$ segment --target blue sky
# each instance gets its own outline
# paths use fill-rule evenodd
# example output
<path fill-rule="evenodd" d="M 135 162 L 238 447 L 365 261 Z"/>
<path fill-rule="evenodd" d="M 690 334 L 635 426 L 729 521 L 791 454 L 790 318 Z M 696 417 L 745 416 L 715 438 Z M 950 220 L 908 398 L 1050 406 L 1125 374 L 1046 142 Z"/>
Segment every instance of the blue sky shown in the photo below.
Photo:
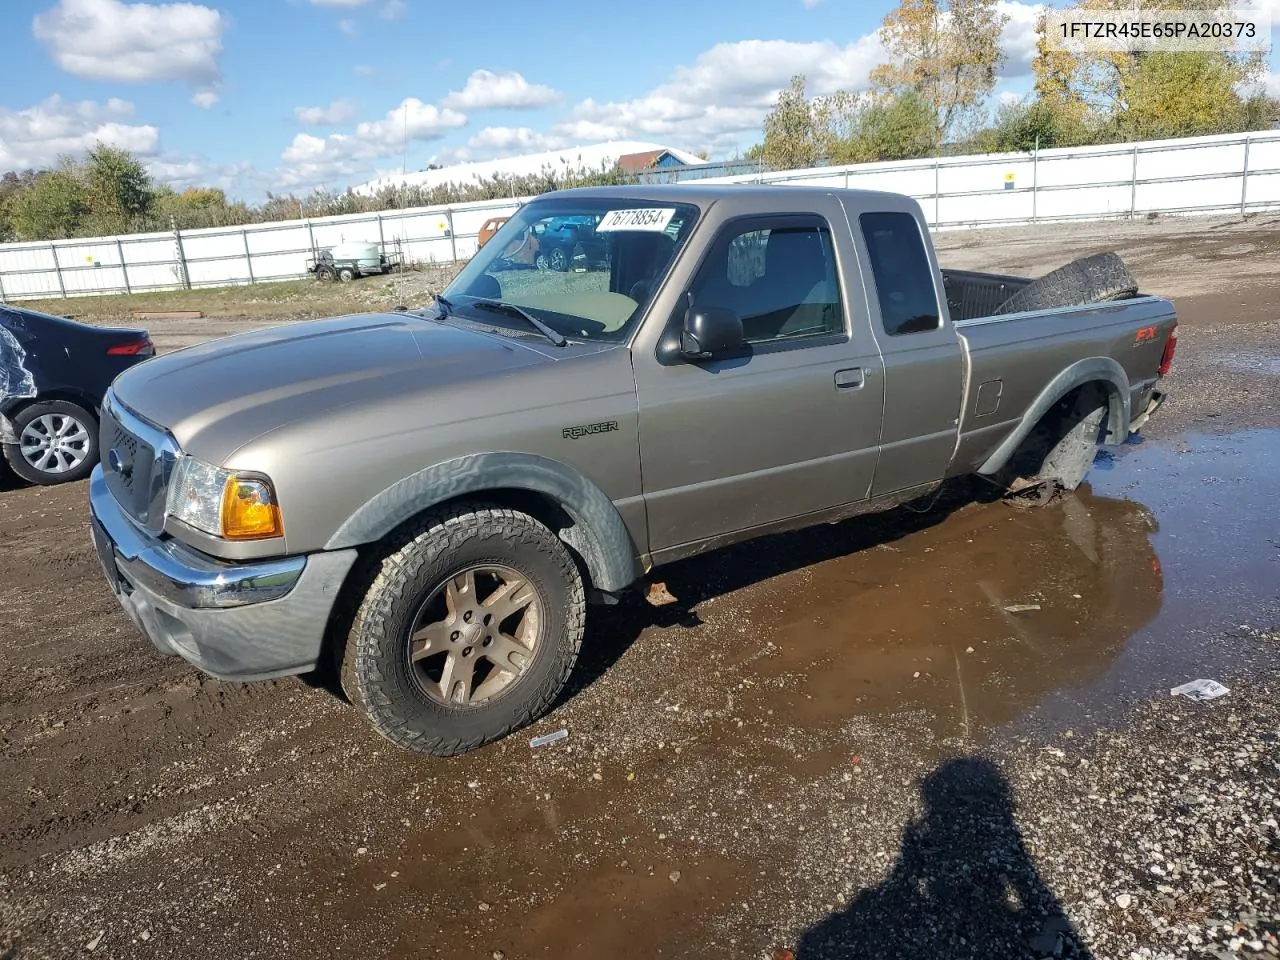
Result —
<path fill-rule="evenodd" d="M 892 0 L 741 0 L 734 5 L 653 0 L 616 6 L 500 0 L 192 0 L 188 2 L 128 2 L 124 0 L 3 0 L 0 35 L 5 37 L 5 83 L 0 92 L 0 170 L 51 164 L 60 153 L 81 154 L 98 139 L 126 147 L 145 157 L 155 175 L 180 187 L 198 183 L 221 186 L 234 196 L 254 200 L 273 192 L 345 187 L 401 167 L 406 120 L 409 168 L 618 139 L 645 140 L 728 157 L 758 141 L 761 117 L 792 73 L 806 73 L 814 92 L 861 88 L 881 53 L 874 33 Z M 1010 98 L 1029 90 L 1035 4 L 1003 0 L 1007 60 L 996 93 Z"/>

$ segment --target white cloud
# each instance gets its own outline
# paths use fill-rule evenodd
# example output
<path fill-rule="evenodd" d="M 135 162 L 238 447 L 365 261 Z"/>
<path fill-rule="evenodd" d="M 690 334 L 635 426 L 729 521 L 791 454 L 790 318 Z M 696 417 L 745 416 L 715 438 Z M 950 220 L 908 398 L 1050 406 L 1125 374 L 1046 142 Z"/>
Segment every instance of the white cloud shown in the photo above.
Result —
<path fill-rule="evenodd" d="M 499 156 L 541 152 L 559 149 L 571 145 L 563 135 L 540 133 L 528 127 L 495 126 L 485 128 L 468 140 L 464 146 L 443 149 L 437 156 L 432 158 L 433 162 L 445 164 L 491 159 Z"/>
<path fill-rule="evenodd" d="M 1266 92 L 1269 96 L 1280 98 L 1280 74 L 1268 72 L 1263 79 L 1263 85 Z"/>
<path fill-rule="evenodd" d="M 1036 24 L 1045 5 L 1020 3 L 1015 0 L 1001 0 L 997 4 L 997 12 L 1010 17 L 1002 32 L 1001 45 L 1007 57 L 1001 73 L 1006 77 L 1026 75 L 1032 73 L 1032 63 L 1036 55 L 1037 39 Z"/>
<path fill-rule="evenodd" d="M 1024 100 L 1024 95 L 1008 90 L 1003 90 L 996 93 L 996 100 L 999 106 L 1008 106 L 1020 103 Z"/>
<path fill-rule="evenodd" d="M 219 102 L 220 97 L 216 90 L 208 89 L 198 91 L 191 97 L 191 101 L 194 105 L 203 109 L 210 109 Z"/>
<path fill-rule="evenodd" d="M 407 98 L 381 120 L 360 122 L 353 133 L 333 133 L 324 138 L 299 132 L 282 154 L 283 168 L 279 175 L 278 186 L 285 189 L 303 188 L 334 183 L 367 171 L 372 161 L 402 154 L 407 142 L 426 141 L 442 138 L 449 130 L 464 126 L 467 121 L 466 115 L 447 108 L 442 109 L 415 98 Z"/>
<path fill-rule="evenodd" d="M 154 155 L 159 145 L 159 130 L 154 126 L 122 122 L 133 116 L 133 104 L 114 98 L 103 104 L 92 101 L 69 102 L 54 94 L 32 107 L 15 111 L 0 106 L 0 170 L 39 168 L 55 164 L 60 155 L 80 156 L 100 142 L 125 149 L 142 156 Z"/>
<path fill-rule="evenodd" d="M 357 107 L 354 101 L 347 99 L 339 99 L 332 102 L 328 107 L 305 106 L 295 107 L 294 112 L 299 122 L 308 125 L 336 125 L 352 120 L 356 116 Z"/>
<path fill-rule="evenodd" d="M 840 90 L 865 90 L 871 69 L 886 59 L 877 31 L 842 45 L 831 41 L 798 42 L 778 40 L 750 40 L 719 44 L 700 54 L 692 64 L 675 67 L 668 81 L 631 100 L 601 102 L 589 98 L 575 105 L 568 119 L 553 126 L 552 131 L 576 143 L 637 137 L 693 149 L 708 149 L 720 156 L 760 137 L 763 118 L 793 75 L 805 74 L 809 95 L 825 95 Z M 1004 78 L 1029 74 L 1036 47 L 1035 25 L 1042 5 L 999 0 L 999 11 L 1009 16 L 1000 43 L 1009 57 L 1001 73 Z"/>
<path fill-rule="evenodd" d="M 339 30 L 346 35 L 353 38 L 357 33 L 357 22 L 353 19 L 343 19 L 338 21 L 337 25 Z"/>
<path fill-rule="evenodd" d="M 699 55 L 694 64 L 675 68 L 669 81 L 636 99 L 602 103 L 589 99 L 577 104 L 569 120 L 555 126 L 554 131 L 579 142 L 638 137 L 720 152 L 732 149 L 743 134 L 758 140 L 761 121 L 778 94 L 795 74 L 806 74 L 809 94 L 828 94 L 840 89 L 865 88 L 869 71 L 884 55 L 877 35 L 867 35 L 842 47 L 832 41 L 798 42 L 775 40 L 753 40 L 719 44 Z"/>
<path fill-rule="evenodd" d="M 445 106 L 465 110 L 504 109 L 524 109 L 544 107 L 558 101 L 561 95 L 550 87 L 538 84 L 530 84 L 519 72 L 496 72 L 480 68 L 470 74 L 462 91 L 451 91 L 442 101 Z"/>
<path fill-rule="evenodd" d="M 807 8 L 811 9 L 819 5 L 823 0 L 802 0 L 803 5 Z"/>
<path fill-rule="evenodd" d="M 307 0 L 315 6 L 343 10 L 349 10 L 367 6 L 374 3 L 379 3 L 378 16 L 383 19 L 392 20 L 399 20 L 407 16 L 409 8 L 406 0 Z"/>
<path fill-rule="evenodd" d="M 33 35 L 49 47 L 57 64 L 67 72 L 91 79 L 130 82 L 181 80 L 203 85 L 218 80 L 220 73 L 218 64 L 226 22 L 218 10 L 195 3 L 125 3 L 120 0 L 60 0 L 55 6 L 33 18 Z"/>
<path fill-rule="evenodd" d="M 411 97 L 401 102 L 399 106 L 389 111 L 383 120 L 357 124 L 356 138 L 375 148 L 395 150 L 402 148 L 405 139 L 414 140 L 426 140 L 437 139 L 450 129 L 460 128 L 468 123 L 466 115 L 446 107 L 442 109 Z M 375 154 L 384 157 L 387 153 Z"/>

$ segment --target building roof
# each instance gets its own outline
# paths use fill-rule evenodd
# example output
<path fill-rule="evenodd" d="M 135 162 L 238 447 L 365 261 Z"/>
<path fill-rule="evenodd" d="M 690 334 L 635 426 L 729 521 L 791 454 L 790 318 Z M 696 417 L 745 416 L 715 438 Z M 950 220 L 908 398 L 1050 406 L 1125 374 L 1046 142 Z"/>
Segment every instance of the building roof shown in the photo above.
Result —
<path fill-rule="evenodd" d="M 602 143 L 565 148 L 561 150 L 507 157 L 488 161 L 458 164 L 433 170 L 385 175 L 354 188 L 355 193 L 372 194 L 386 188 L 407 185 L 429 189 L 448 184 L 471 185 L 498 177 L 528 176 L 547 171 L 562 174 L 581 169 L 598 170 L 611 168 L 623 158 L 642 155 L 656 158 L 667 153 L 685 165 L 704 163 L 699 157 L 686 151 L 646 141 L 611 141 Z"/>
<path fill-rule="evenodd" d="M 638 173 L 656 166 L 663 156 L 669 154 L 669 150 L 662 149 L 621 155 L 617 160 L 618 167 L 626 173 Z"/>

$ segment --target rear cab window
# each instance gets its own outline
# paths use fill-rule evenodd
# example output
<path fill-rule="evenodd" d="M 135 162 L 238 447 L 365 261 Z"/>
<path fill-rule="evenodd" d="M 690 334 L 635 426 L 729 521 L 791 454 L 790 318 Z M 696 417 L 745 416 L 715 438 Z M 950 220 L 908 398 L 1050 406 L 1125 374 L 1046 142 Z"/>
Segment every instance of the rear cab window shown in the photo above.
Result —
<path fill-rule="evenodd" d="M 884 332 L 891 337 L 936 331 L 941 326 L 941 316 L 932 269 L 918 221 L 910 214 L 898 212 L 868 212 L 860 215 L 859 222 L 869 256 Z"/>

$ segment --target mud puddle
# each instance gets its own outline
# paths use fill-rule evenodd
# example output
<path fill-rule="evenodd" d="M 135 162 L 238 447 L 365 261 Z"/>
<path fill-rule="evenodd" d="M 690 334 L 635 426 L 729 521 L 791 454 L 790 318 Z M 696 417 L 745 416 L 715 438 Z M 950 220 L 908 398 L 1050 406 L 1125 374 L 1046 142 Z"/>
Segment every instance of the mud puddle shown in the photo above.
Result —
<path fill-rule="evenodd" d="M 1000 503 L 965 505 L 906 520 L 910 533 L 777 577 L 744 616 L 757 636 L 777 646 L 743 682 L 741 713 L 807 728 L 833 728 L 852 716 L 920 711 L 937 735 L 966 737 L 1015 721 L 1084 726 L 1107 719 L 1135 698 L 1156 696 L 1181 682 L 1231 671 L 1259 651 L 1246 637 L 1222 639 L 1221 623 L 1243 624 L 1276 596 L 1280 572 L 1280 431 L 1257 431 L 1226 437 L 1192 436 L 1173 444 L 1131 444 L 1101 455 L 1086 488 L 1043 510 L 1016 509 Z"/>

